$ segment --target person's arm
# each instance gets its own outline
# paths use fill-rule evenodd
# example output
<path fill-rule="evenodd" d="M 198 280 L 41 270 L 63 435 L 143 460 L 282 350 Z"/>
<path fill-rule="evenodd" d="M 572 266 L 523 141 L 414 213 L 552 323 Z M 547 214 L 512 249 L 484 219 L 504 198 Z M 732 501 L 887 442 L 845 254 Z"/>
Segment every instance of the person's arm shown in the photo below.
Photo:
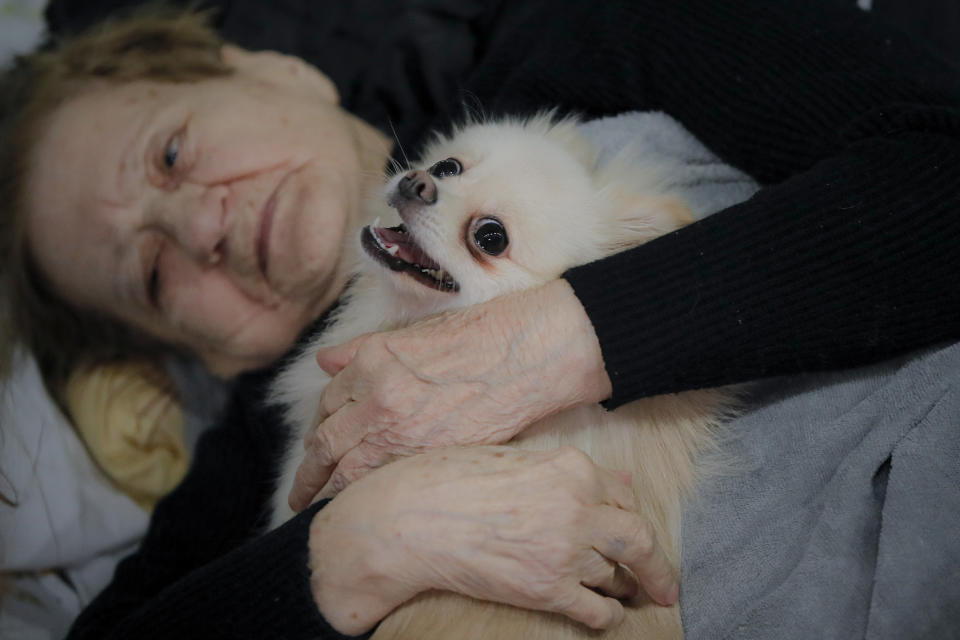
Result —
<path fill-rule="evenodd" d="M 489 96 L 494 111 L 529 111 L 550 103 L 596 115 L 632 109 L 660 109 L 677 118 L 716 153 L 768 185 L 752 200 L 627 253 L 571 270 L 566 275 L 594 325 L 613 387 L 609 407 L 643 396 L 810 370 L 856 366 L 960 336 L 960 295 L 952 282 L 960 264 L 960 76 L 857 9 L 838 10 L 830 4 L 744 0 L 724 3 L 614 2 L 600 11 L 587 2 L 550 6 L 554 19 L 537 25 L 539 38 L 525 38 L 538 12 L 549 10 L 533 1 L 512 12 L 513 23 L 500 31 L 472 87 L 479 96 Z"/>
<path fill-rule="evenodd" d="M 316 505 L 277 529 L 260 536 L 267 518 L 264 508 L 273 486 L 273 473 L 282 439 L 276 431 L 276 413 L 249 401 L 262 382 L 253 376 L 241 383 L 221 426 L 207 431 L 199 441 L 191 470 L 179 487 L 157 505 L 147 534 L 137 552 L 120 563 L 110 585 L 81 614 L 71 630 L 70 639 L 222 637 L 259 639 L 275 637 L 292 638 L 341 638 L 322 618 L 311 593 L 308 560 L 308 540 L 311 521 L 321 505 Z"/>
<path fill-rule="evenodd" d="M 431 451 L 388 464 L 349 486 L 314 518 L 310 547 L 335 551 L 312 555 L 314 597 L 333 625 L 350 634 L 365 631 L 396 607 L 422 591 L 449 591 L 482 600 L 557 613 L 595 629 L 615 627 L 625 615 L 620 599 L 631 600 L 641 589 L 655 602 L 667 606 L 677 602 L 679 587 L 672 569 L 647 520 L 638 513 L 629 475 L 597 467 L 585 453 L 569 446 L 547 451 L 525 451 L 510 447 L 458 447 Z"/>
<path fill-rule="evenodd" d="M 274 530 L 263 534 L 282 439 L 276 409 L 259 405 L 263 381 L 254 375 L 241 385 L 222 427 L 203 435 L 191 472 L 178 488 L 158 504 L 141 549 L 120 564 L 110 585 L 76 620 L 69 640 L 137 638 L 326 639 L 367 632 L 392 610 L 424 590 L 448 590 L 475 598 L 559 613 L 595 629 L 615 626 L 624 616 L 619 598 L 630 598 L 642 589 L 656 602 L 667 605 L 677 601 L 677 579 L 647 520 L 637 512 L 628 475 L 597 467 L 584 453 L 569 447 L 547 452 L 526 452 L 508 448 L 459 448 L 414 456 L 377 470 L 329 503 L 317 503 Z"/>
<path fill-rule="evenodd" d="M 324 496 L 395 456 L 455 442 L 504 442 L 537 417 L 600 398 L 595 391 L 607 388 L 609 408 L 648 395 L 737 383 L 766 376 L 861 365 L 960 336 L 960 294 L 952 282 L 960 262 L 960 76 L 855 9 L 843 10 L 826 3 L 771 2 L 764 0 L 667 2 L 623 0 L 604 3 L 528 1 L 505 3 L 490 15 L 477 69 L 465 91 L 492 113 L 531 113 L 550 106 L 591 116 L 658 108 L 675 117 L 719 155 L 767 185 L 752 199 L 638 248 L 565 273 L 581 309 L 572 309 L 570 289 L 553 285 L 512 300 L 510 309 L 497 300 L 401 331 L 365 337 L 318 355 L 321 366 L 335 377 L 321 400 L 321 417 L 329 417 L 318 430 L 291 497 L 300 506 L 330 478 Z M 500 358 L 469 390 L 463 384 L 479 344 L 486 360 Z M 425 343 L 440 358 L 430 362 L 404 346 Z M 531 350 L 493 349 L 487 344 L 515 345 L 519 336 Z M 517 384 L 517 367 L 544 384 Z M 470 331 L 457 331 L 469 319 Z"/>

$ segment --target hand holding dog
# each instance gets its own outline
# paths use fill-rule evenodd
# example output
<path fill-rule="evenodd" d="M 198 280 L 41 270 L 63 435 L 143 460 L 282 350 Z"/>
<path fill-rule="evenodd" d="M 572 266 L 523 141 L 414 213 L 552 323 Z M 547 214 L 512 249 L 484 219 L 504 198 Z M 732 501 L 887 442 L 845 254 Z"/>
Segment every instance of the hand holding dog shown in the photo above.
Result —
<path fill-rule="evenodd" d="M 676 602 L 678 587 L 673 572 L 647 521 L 637 514 L 629 478 L 596 466 L 588 456 L 571 446 L 547 452 L 523 451 L 508 447 L 469 447 L 433 451 L 394 462 L 350 485 L 314 517 L 309 538 L 312 593 L 325 619 L 342 633 L 357 634 L 369 629 L 392 610 L 422 591 L 438 589 L 526 608 L 557 612 L 596 629 L 614 627 L 624 616 L 621 599 L 633 598 L 641 587 L 655 602 L 667 605 Z"/>
<path fill-rule="evenodd" d="M 582 307 L 566 280 L 557 280 L 541 287 L 504 296 L 476 306 L 443 314 L 395 331 L 363 335 L 344 345 L 319 351 L 317 361 L 333 378 L 321 395 L 317 427 L 305 438 L 306 455 L 297 472 L 289 503 L 295 511 L 301 510 L 313 499 L 332 496 L 363 474 L 394 459 L 441 447 L 504 443 L 534 421 L 567 408 L 604 399 L 612 390 L 595 333 Z"/>

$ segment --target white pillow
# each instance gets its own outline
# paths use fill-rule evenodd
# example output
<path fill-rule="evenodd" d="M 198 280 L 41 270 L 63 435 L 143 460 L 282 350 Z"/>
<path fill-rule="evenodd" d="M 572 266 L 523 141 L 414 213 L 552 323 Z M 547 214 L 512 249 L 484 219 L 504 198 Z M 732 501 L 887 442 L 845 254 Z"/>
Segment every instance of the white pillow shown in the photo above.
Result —
<path fill-rule="evenodd" d="M 0 611 L 0 629 L 9 629 L 35 610 L 37 618 L 26 622 L 48 628 L 66 625 L 109 581 L 117 561 L 131 551 L 146 530 L 149 515 L 110 483 L 91 460 L 73 428 L 47 394 L 34 358 L 18 351 L 10 380 L 3 381 L 0 396 L 0 486 L 4 495 L 17 501 L 14 507 L 0 502 L 0 571 L 24 573 L 13 582 L 14 591 L 4 597 Z M 51 569 L 60 570 L 74 587 L 68 588 Z M 20 636 L 41 638 L 45 635 Z"/>

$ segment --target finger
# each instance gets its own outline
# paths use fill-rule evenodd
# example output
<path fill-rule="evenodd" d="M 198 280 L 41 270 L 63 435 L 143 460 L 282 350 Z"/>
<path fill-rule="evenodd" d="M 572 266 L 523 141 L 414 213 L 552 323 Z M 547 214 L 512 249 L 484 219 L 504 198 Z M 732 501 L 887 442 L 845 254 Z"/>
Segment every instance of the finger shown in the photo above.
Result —
<path fill-rule="evenodd" d="M 292 487 L 288 495 L 288 504 L 293 511 L 298 513 L 311 504 L 311 499 L 325 483 L 333 469 L 333 465 L 325 465 L 320 463 L 314 450 L 310 449 L 297 469 Z"/>
<path fill-rule="evenodd" d="M 607 506 L 600 506 L 603 511 L 597 520 L 599 543 L 593 545 L 598 552 L 609 560 L 623 564 L 634 573 L 644 591 L 656 602 L 663 605 L 672 605 L 678 600 L 679 586 L 672 567 L 649 522 L 635 514 Z"/>
<path fill-rule="evenodd" d="M 632 487 L 632 474 L 624 471 L 611 471 L 605 470 L 600 474 L 602 486 L 604 504 L 624 510 L 633 512 L 637 511 L 636 499 Z"/>
<path fill-rule="evenodd" d="M 624 618 L 624 609 L 621 603 L 616 599 L 603 596 L 581 585 L 577 585 L 572 598 L 565 606 L 554 609 L 557 613 L 562 614 L 593 629 L 609 629 L 619 624 Z"/>
<path fill-rule="evenodd" d="M 316 360 L 321 369 L 332 377 L 336 375 L 350 363 L 355 356 L 361 340 L 366 336 L 357 337 L 345 344 L 318 350 L 316 356 Z"/>
<path fill-rule="evenodd" d="M 620 600 L 630 600 L 638 594 L 640 587 L 637 578 L 628 570 L 618 563 L 610 561 L 594 550 L 589 551 L 593 557 L 590 562 L 591 567 L 587 572 L 587 578 L 582 581 L 582 585 L 597 589 L 605 595 Z"/>
<path fill-rule="evenodd" d="M 615 470 L 613 472 L 619 481 L 625 486 L 632 489 L 633 483 L 633 475 L 630 471 Z"/>
<path fill-rule="evenodd" d="M 314 501 L 327 498 L 332 498 L 349 485 L 371 471 L 388 463 L 393 459 L 390 455 L 362 441 L 358 446 L 348 452 L 339 462 L 327 482 L 315 497 Z"/>
<path fill-rule="evenodd" d="M 303 459 L 296 472 L 293 486 L 288 497 L 289 506 L 296 512 L 304 509 L 327 482 L 334 469 L 343 456 L 361 442 L 366 434 L 365 423 L 358 415 L 357 405 L 349 405 L 329 418 L 314 430 Z"/>
<path fill-rule="evenodd" d="M 324 388 L 320 395 L 317 412 L 314 418 L 315 425 L 321 423 L 356 399 L 354 395 L 355 389 L 355 376 L 350 368 L 338 374 L 333 376 Z"/>

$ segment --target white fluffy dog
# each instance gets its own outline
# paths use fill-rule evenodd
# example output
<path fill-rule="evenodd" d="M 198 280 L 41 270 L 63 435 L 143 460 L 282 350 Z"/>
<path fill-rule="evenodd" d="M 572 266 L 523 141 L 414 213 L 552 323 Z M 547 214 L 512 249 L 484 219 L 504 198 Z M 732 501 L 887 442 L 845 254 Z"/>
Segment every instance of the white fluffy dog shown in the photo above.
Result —
<path fill-rule="evenodd" d="M 419 168 L 395 175 L 371 215 L 387 220 L 398 214 L 403 223 L 393 227 L 367 226 L 361 232 L 359 273 L 333 323 L 275 381 L 274 398 L 285 406 L 294 432 L 274 500 L 274 525 L 293 515 L 286 503 L 295 471 L 303 457 L 302 438 L 312 426 L 320 392 L 329 379 L 314 363 L 317 348 L 342 343 L 360 334 L 400 326 L 441 311 L 477 303 L 508 292 L 545 283 L 570 268 L 637 245 L 692 221 L 691 205 L 670 164 L 627 148 L 602 162 L 574 119 L 556 121 L 546 115 L 526 120 L 467 125 L 430 145 Z M 732 403 L 729 392 L 706 390 L 640 400 L 608 413 L 599 406 L 581 407 L 544 420 L 526 429 L 511 444 L 540 450 L 570 444 L 589 454 L 600 466 L 631 471 L 641 514 L 650 519 L 674 567 L 679 564 L 681 507 L 703 469 L 697 457 L 712 444 L 716 425 Z M 427 593 L 396 610 L 382 622 L 374 637 L 416 640 L 513 638 L 553 640 L 582 637 L 627 638 L 679 638 L 682 634 L 678 608 L 641 604 L 628 607 L 625 622 L 602 635 L 554 614 L 527 611 L 492 603 L 483 603 L 447 593 Z M 649 114 L 654 124 L 685 142 L 693 138 L 663 114 Z"/>

